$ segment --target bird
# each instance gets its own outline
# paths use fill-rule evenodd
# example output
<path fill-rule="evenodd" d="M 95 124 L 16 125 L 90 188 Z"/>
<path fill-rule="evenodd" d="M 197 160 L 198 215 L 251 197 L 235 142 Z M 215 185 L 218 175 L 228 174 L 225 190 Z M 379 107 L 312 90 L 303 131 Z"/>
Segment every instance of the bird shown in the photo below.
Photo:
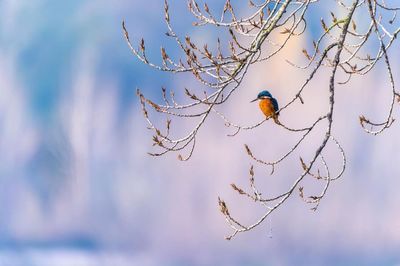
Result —
<path fill-rule="evenodd" d="M 269 91 L 265 90 L 263 90 L 256 96 L 258 97 L 250 102 L 254 102 L 258 100 L 259 100 L 259 106 L 264 115 L 268 118 L 273 118 L 275 122 L 275 123 L 279 125 L 280 123 L 278 119 L 279 111 L 278 113 L 279 108 L 278 101 L 273 97 Z"/>

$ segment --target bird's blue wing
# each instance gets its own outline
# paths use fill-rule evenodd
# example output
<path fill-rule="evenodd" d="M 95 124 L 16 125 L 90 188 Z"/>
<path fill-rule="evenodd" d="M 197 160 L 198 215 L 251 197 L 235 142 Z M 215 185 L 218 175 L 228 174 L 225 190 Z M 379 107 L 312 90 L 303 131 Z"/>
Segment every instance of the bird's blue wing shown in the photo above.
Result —
<path fill-rule="evenodd" d="M 279 109 L 279 106 L 277 100 L 275 98 L 271 98 L 272 103 L 275 110 L 276 111 L 280 110 Z"/>

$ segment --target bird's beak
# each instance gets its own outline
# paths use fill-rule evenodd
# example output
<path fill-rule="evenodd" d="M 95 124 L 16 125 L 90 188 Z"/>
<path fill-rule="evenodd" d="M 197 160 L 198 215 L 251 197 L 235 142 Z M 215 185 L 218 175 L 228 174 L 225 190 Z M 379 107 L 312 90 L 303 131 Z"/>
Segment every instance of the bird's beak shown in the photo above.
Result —
<path fill-rule="evenodd" d="M 258 98 L 255 99 L 249 102 L 254 102 L 258 100 Z"/>

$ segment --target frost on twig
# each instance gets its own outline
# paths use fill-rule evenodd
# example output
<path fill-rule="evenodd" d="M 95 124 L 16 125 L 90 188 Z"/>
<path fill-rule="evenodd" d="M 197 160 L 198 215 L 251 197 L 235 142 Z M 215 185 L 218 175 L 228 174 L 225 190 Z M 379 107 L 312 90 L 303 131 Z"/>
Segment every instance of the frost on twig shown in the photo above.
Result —
<path fill-rule="evenodd" d="M 178 153 L 178 158 L 183 161 L 189 160 L 196 149 L 196 138 L 199 132 L 206 124 L 210 116 L 218 116 L 226 127 L 234 130 L 227 135 L 233 137 L 244 131 L 251 131 L 261 126 L 270 116 L 252 125 L 241 125 L 229 119 L 227 115 L 221 112 L 219 107 L 229 102 L 232 94 L 241 87 L 243 79 L 247 74 L 250 66 L 262 62 L 267 62 L 282 51 L 285 46 L 294 38 L 298 38 L 306 32 L 309 24 L 316 23 L 307 15 L 310 9 L 324 5 L 327 1 L 317 0 L 282 0 L 248 1 L 248 11 L 245 17 L 232 1 L 226 0 L 222 9 L 218 13 L 206 3 L 194 0 L 189 0 L 187 6 L 195 20 L 194 27 L 210 26 L 229 35 L 228 40 L 218 38 L 214 43 L 201 44 L 194 42 L 190 36 L 180 36 L 174 29 L 172 19 L 173 13 L 167 1 L 164 2 L 164 18 L 167 28 L 166 36 L 175 42 L 182 55 L 180 59 L 174 59 L 163 46 L 160 50 L 161 55 L 159 63 L 152 62 L 147 55 L 146 44 L 143 39 L 137 40 L 131 39 L 124 21 L 122 24 L 124 36 L 133 55 L 145 64 L 157 70 L 174 73 L 191 73 L 194 79 L 208 90 L 181 88 L 187 99 L 186 103 L 182 103 L 175 96 L 175 92 L 166 88 L 161 89 L 162 102 L 157 103 L 147 98 L 141 90 L 137 90 L 144 116 L 153 135 L 153 145 L 158 148 L 149 155 L 158 156 L 173 152 Z M 243 223 L 231 213 L 226 202 L 218 198 L 220 210 L 233 232 L 226 239 L 231 239 L 239 233 L 248 231 L 260 225 L 272 212 L 280 207 L 292 196 L 298 193 L 301 199 L 316 210 L 329 188 L 331 183 L 342 176 L 346 166 L 346 158 L 343 148 L 333 134 L 335 107 L 335 92 L 337 84 L 348 84 L 355 75 L 364 76 L 374 69 L 380 60 L 386 64 L 387 86 L 392 96 L 387 106 L 387 116 L 381 121 L 372 121 L 364 115 L 360 115 L 360 122 L 362 129 L 371 134 L 378 135 L 394 123 L 393 112 L 396 102 L 400 101 L 400 94 L 396 90 L 390 59 L 388 52 L 398 35 L 400 28 L 396 28 L 398 7 L 388 6 L 384 1 L 372 0 L 359 0 L 347 1 L 337 0 L 332 2 L 340 11 L 330 13 L 331 21 L 320 19 L 321 33 L 312 43 L 312 49 L 300 49 L 307 63 L 302 65 L 286 60 L 292 68 L 306 73 L 303 83 L 299 85 L 296 93 L 278 109 L 280 113 L 297 101 L 306 104 L 302 96 L 320 69 L 327 69 L 330 73 L 326 88 L 329 93 L 327 111 L 322 113 L 311 123 L 301 128 L 294 128 L 283 123 L 277 125 L 299 137 L 297 142 L 279 157 L 273 160 L 264 160 L 254 153 L 249 145 L 245 145 L 245 151 L 256 164 L 270 168 L 270 173 L 275 174 L 277 165 L 290 158 L 297 163 L 300 173 L 291 185 L 275 196 L 263 197 L 262 188 L 257 186 L 255 172 L 252 165 L 249 174 L 249 190 L 232 184 L 232 189 L 240 195 L 265 208 L 264 214 L 249 225 Z M 292 158 L 299 145 L 309 142 L 311 133 L 320 125 L 326 125 L 323 137 L 311 158 Z M 331 169 L 329 162 L 324 156 L 324 152 L 329 144 L 333 146 L 342 159 L 340 169 Z M 186 120 L 195 121 L 192 129 L 177 138 L 171 133 L 176 120 Z M 321 182 L 321 193 L 307 196 L 303 181 L 308 178 Z M 166 120 L 162 127 L 157 126 L 150 114 L 155 113 Z M 338 72 L 345 75 L 345 80 L 338 80 Z M 273 36 L 284 36 L 276 41 Z"/>

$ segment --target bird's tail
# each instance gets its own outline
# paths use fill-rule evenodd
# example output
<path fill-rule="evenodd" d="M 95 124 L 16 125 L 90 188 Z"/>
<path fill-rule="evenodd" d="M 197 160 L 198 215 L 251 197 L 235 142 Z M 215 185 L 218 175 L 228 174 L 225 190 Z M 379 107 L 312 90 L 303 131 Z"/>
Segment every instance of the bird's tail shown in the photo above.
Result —
<path fill-rule="evenodd" d="M 278 118 L 278 115 L 277 114 L 273 116 L 273 119 L 276 124 L 281 125 L 281 124 Z"/>

